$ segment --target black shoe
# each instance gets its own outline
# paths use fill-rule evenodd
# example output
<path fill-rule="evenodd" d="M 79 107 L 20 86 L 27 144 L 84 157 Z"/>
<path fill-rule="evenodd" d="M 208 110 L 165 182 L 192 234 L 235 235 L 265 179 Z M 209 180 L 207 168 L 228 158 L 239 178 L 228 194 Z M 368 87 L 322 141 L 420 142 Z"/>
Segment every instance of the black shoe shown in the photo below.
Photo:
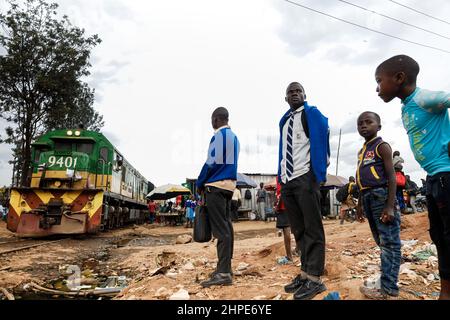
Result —
<path fill-rule="evenodd" d="M 209 274 L 210 279 L 211 278 L 215 276 L 218 272 L 219 271 L 215 270 Z M 232 276 L 235 274 L 231 271 L 230 270 L 230 275 Z"/>
<path fill-rule="evenodd" d="M 210 279 L 202 282 L 201 285 L 201 286 L 205 288 L 216 285 L 231 285 L 232 283 L 232 278 L 230 273 L 215 273 Z"/>
<path fill-rule="evenodd" d="M 294 294 L 293 296 L 294 300 L 306 300 L 311 299 L 318 294 L 328 289 L 326 287 L 322 282 L 318 282 L 312 281 L 308 279 Z"/>
<path fill-rule="evenodd" d="M 307 280 L 308 279 L 303 279 L 302 280 L 301 275 L 297 275 L 292 282 L 285 286 L 284 289 L 286 293 L 293 293 L 297 291 Z"/>

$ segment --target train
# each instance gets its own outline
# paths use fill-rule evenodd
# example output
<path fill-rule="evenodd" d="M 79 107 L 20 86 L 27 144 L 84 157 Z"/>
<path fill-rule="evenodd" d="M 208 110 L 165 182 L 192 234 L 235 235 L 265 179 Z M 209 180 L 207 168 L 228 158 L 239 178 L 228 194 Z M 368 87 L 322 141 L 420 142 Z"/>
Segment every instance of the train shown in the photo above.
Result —
<path fill-rule="evenodd" d="M 66 129 L 64 130 L 54 130 L 41 135 L 32 145 L 32 157 L 28 187 L 15 187 L 11 188 L 7 228 L 21 237 L 42 237 L 55 235 L 94 234 L 103 230 L 117 228 L 129 223 L 143 223 L 148 212 L 146 196 L 155 186 L 134 168 L 102 133 L 83 129 Z"/>

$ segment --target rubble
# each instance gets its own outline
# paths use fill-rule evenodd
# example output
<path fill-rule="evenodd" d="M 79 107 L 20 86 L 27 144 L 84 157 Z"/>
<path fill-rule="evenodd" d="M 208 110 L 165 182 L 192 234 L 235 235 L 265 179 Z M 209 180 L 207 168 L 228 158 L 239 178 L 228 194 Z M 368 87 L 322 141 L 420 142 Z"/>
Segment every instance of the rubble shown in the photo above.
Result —
<path fill-rule="evenodd" d="M 186 244 L 192 242 L 192 236 L 190 235 L 182 235 L 178 236 L 176 240 L 176 244 Z"/>
<path fill-rule="evenodd" d="M 190 298 L 188 291 L 184 289 L 180 289 L 180 290 L 176 292 L 169 297 L 169 300 L 189 300 Z"/>

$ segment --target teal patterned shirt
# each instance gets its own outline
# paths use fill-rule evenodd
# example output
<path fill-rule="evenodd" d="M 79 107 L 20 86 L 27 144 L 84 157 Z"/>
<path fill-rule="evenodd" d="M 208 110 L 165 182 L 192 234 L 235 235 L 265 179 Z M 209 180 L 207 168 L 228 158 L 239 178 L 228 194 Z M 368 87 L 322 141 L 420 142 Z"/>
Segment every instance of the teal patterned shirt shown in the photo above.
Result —
<path fill-rule="evenodd" d="M 434 175 L 438 173 L 450 171 L 450 158 L 448 152 L 448 144 L 450 141 L 450 120 L 448 110 L 450 106 L 450 94 L 442 91 L 432 91 L 416 88 L 416 90 L 402 102 L 402 121 L 409 137 L 409 142 L 415 158 L 426 172 L 430 175 Z"/>

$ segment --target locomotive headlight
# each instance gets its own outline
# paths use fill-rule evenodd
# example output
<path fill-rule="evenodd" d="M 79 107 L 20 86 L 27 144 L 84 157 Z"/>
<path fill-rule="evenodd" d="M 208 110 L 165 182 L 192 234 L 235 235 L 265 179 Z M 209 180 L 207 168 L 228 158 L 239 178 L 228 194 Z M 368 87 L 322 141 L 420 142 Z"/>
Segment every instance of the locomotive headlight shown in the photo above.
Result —
<path fill-rule="evenodd" d="M 75 136 L 80 136 L 81 132 L 77 130 L 76 132 L 75 130 Z"/>
<path fill-rule="evenodd" d="M 67 133 L 68 136 L 72 136 L 73 135 L 73 131 L 72 130 L 68 130 Z"/>

